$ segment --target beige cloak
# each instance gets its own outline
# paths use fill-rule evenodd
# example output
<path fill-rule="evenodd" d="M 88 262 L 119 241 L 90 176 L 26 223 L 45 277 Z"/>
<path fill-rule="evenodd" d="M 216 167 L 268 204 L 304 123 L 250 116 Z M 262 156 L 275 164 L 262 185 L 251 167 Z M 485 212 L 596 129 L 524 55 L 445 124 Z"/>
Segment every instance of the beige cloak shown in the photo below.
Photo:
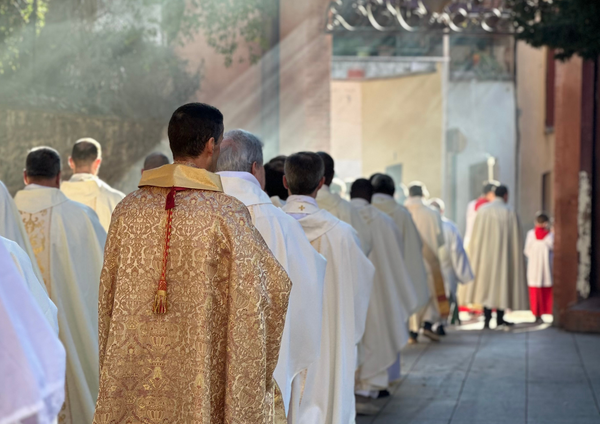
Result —
<path fill-rule="evenodd" d="M 501 199 L 496 199 L 490 203 L 483 206 L 478 210 L 471 239 L 467 250 L 475 277 L 474 283 L 459 287 L 459 302 L 464 305 L 475 304 L 491 308 L 519 310 L 525 310 L 529 308 L 524 264 L 523 241 L 518 215 Z"/>

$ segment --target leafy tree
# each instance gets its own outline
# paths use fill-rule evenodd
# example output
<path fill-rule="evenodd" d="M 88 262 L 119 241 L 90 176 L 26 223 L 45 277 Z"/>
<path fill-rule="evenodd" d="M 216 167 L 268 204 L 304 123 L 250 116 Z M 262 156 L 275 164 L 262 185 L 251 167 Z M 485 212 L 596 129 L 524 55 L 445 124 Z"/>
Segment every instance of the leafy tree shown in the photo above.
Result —
<path fill-rule="evenodd" d="M 508 6 L 512 8 L 514 13 L 515 24 L 520 30 L 518 37 L 535 47 L 547 46 L 557 51 L 556 58 L 564 61 L 576 54 L 586 59 L 596 60 L 600 54 L 600 1 L 596 0 L 508 0 Z"/>
<path fill-rule="evenodd" d="M 276 24 L 279 11 L 279 0 L 191 0 L 198 11 L 197 17 L 199 25 L 210 46 L 225 57 L 225 65 L 229 66 L 233 61 L 234 55 L 240 46 L 240 39 L 247 48 L 247 55 L 241 55 L 238 60 L 242 61 L 248 60 L 254 63 L 270 48 L 273 40 L 272 28 L 274 21 Z"/>
<path fill-rule="evenodd" d="M 0 1 L 0 44 L 5 46 L 0 52 L 0 74 L 3 74 L 7 69 L 16 70 L 19 65 L 20 56 L 19 51 L 19 45 L 25 41 L 26 32 L 22 30 L 29 27 L 30 39 L 39 34 L 45 23 L 45 15 L 47 11 L 48 2 L 44 0 L 14 0 L 12 1 Z"/>
<path fill-rule="evenodd" d="M 100 11 L 88 6 L 100 3 L 80 0 L 48 0 L 44 25 L 39 25 L 38 36 L 34 38 L 25 18 L 20 21 L 14 16 L 4 20 L 12 27 L 4 32 L 7 36 L 0 42 L 0 56 L 14 59 L 0 77 L 0 102 L 8 107 L 52 109 L 88 114 L 105 114 L 137 119 L 165 118 L 179 105 L 189 99 L 199 87 L 200 69 L 189 69 L 188 64 L 177 55 L 176 44 L 194 30 L 185 8 L 185 0 L 125 0 L 105 1 Z"/>

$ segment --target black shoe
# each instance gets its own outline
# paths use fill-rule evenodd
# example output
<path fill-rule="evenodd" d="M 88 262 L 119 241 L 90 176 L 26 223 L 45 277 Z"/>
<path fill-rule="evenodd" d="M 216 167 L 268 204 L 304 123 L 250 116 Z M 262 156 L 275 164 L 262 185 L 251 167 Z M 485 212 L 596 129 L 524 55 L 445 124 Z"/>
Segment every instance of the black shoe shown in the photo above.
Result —
<path fill-rule="evenodd" d="M 484 325 L 484 329 L 490 329 L 490 324 L 492 317 L 492 310 L 484 307 L 484 319 L 485 317 Z"/>
<path fill-rule="evenodd" d="M 496 316 L 497 324 L 498 329 L 502 327 L 506 328 L 514 326 L 514 323 L 510 322 L 504 320 L 504 311 L 502 310 L 497 310 L 497 318 Z"/>
<path fill-rule="evenodd" d="M 391 395 L 389 391 L 387 390 L 380 390 L 377 399 L 384 398 L 386 398 L 390 396 Z"/>
<path fill-rule="evenodd" d="M 438 325 L 437 329 L 436 330 L 436 334 L 440 336 L 446 336 L 446 333 L 443 325 Z"/>

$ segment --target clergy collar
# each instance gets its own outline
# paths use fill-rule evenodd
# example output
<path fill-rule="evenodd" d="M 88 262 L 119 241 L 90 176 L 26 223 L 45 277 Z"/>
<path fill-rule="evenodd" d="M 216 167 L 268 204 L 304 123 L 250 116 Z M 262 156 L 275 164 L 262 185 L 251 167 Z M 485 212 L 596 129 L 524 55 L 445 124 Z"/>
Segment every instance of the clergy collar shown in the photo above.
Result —
<path fill-rule="evenodd" d="M 405 204 L 406 205 L 425 205 L 424 198 L 422 197 L 410 197 L 406 199 Z"/>
<path fill-rule="evenodd" d="M 319 211 L 318 205 L 315 199 L 309 196 L 301 195 L 290 195 L 282 209 L 289 214 L 303 214 L 307 215 L 312 214 Z"/>
<path fill-rule="evenodd" d="M 100 179 L 96 176 L 92 174 L 88 173 L 74 173 L 69 180 L 71 182 L 93 181 L 96 181 Z"/>
<path fill-rule="evenodd" d="M 259 182 L 254 175 L 248 172 L 232 171 L 221 171 L 216 174 L 222 177 L 238 178 L 252 183 L 256 185 L 260 188 L 262 189 Z"/>
<path fill-rule="evenodd" d="M 48 189 L 53 189 L 58 190 L 58 189 L 54 187 L 49 187 L 33 183 L 25 186 L 24 190 L 31 191 L 29 190 Z"/>
<path fill-rule="evenodd" d="M 395 201 L 393 197 L 393 196 L 387 194 L 381 193 L 375 193 L 372 198 L 372 201 L 376 201 L 375 200 L 382 202 L 383 201 L 387 201 L 391 200 Z"/>
<path fill-rule="evenodd" d="M 152 170 L 144 171 L 138 187 L 150 186 L 168 188 L 176 187 L 186 189 L 194 189 L 221 192 L 223 191 L 220 177 L 219 176 L 204 169 L 193 167 L 187 164 L 180 164 L 176 163 L 163 166 Z"/>
<path fill-rule="evenodd" d="M 352 198 L 351 201 L 352 204 L 358 207 L 361 207 L 368 206 L 370 203 L 366 200 L 362 198 Z"/>
<path fill-rule="evenodd" d="M 221 178 L 222 187 L 225 194 L 235 197 L 246 206 L 260 205 L 262 204 L 273 205 L 267 193 L 263 191 L 257 179 L 252 174 L 245 172 L 231 172 L 227 171 L 218 173 Z"/>

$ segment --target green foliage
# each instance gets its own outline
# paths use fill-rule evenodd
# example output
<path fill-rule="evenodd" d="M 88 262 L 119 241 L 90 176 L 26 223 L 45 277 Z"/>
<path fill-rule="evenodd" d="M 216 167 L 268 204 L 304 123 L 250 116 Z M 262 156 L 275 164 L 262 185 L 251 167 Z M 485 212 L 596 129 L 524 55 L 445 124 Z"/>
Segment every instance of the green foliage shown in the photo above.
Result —
<path fill-rule="evenodd" d="M 522 30 L 517 37 L 536 47 L 547 46 L 557 51 L 556 58 L 564 61 L 576 54 L 586 59 L 593 60 L 597 59 L 600 54 L 600 1 L 596 0 L 508 0 L 508 6 L 513 9 L 515 17 L 515 24 Z"/>
<path fill-rule="evenodd" d="M 48 2 L 43 0 L 6 0 L 0 2 L 0 43 L 5 46 L 0 52 L 0 74 L 4 74 L 7 70 L 17 70 L 19 63 L 19 45 L 25 41 L 27 32 L 22 29 L 29 28 L 30 40 L 39 34 L 45 23 L 45 17 L 47 10 Z"/>
<path fill-rule="evenodd" d="M 272 23 L 278 14 L 279 0 L 192 0 L 192 3 L 198 7 L 199 12 L 197 17 L 199 24 L 210 46 L 225 57 L 225 63 L 228 67 L 233 62 L 234 56 L 242 40 L 247 47 L 247 55 L 238 57 L 240 61 L 248 60 L 254 64 L 269 47 Z"/>
<path fill-rule="evenodd" d="M 25 25 L 13 29 L 10 38 L 18 53 L 13 66 L 0 76 L 0 104 L 12 108 L 61 110 L 85 114 L 104 114 L 133 119 L 167 119 L 174 109 L 189 99 L 199 89 L 200 69 L 192 69 L 176 53 L 177 43 L 192 33 L 195 27 L 188 18 L 184 0 L 124 0 L 106 1 L 102 10 L 79 8 L 75 14 L 65 0 L 49 0 L 45 25 L 40 28 L 37 38 L 27 36 L 29 28 Z M 11 49 L 5 38 L 0 45 L 0 57 Z"/>

